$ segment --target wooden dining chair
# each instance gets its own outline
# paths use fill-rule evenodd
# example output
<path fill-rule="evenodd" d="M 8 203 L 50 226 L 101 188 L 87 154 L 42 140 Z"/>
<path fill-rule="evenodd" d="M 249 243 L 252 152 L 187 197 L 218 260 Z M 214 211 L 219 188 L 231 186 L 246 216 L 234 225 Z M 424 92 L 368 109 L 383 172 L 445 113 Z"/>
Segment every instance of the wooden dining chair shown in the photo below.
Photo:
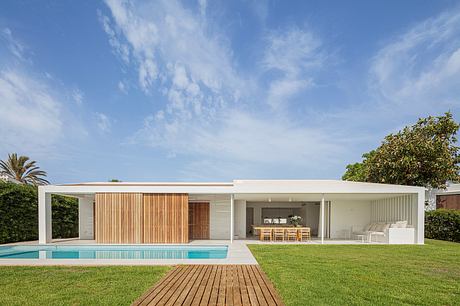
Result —
<path fill-rule="evenodd" d="M 260 231 L 259 236 L 260 234 L 260 240 L 262 241 L 266 241 L 268 239 L 270 241 L 272 241 L 272 230 L 267 228 L 261 228 Z"/>
<path fill-rule="evenodd" d="M 299 231 L 299 241 L 310 241 L 311 239 L 311 233 L 310 228 L 301 228 Z"/>
<path fill-rule="evenodd" d="M 298 237 L 298 230 L 295 228 L 290 228 L 286 229 L 286 240 L 289 241 L 297 241 Z"/>
<path fill-rule="evenodd" d="M 279 240 L 284 241 L 285 237 L 285 230 L 282 228 L 275 228 L 273 231 L 273 239 L 274 241 L 278 241 Z"/>

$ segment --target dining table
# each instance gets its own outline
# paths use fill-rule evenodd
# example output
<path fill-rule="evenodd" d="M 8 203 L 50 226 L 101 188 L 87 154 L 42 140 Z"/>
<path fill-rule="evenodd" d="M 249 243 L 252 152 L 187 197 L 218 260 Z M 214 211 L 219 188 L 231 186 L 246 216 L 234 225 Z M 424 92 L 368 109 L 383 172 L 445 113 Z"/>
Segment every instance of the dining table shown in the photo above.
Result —
<path fill-rule="evenodd" d="M 277 229 L 291 229 L 293 228 L 297 230 L 298 233 L 301 229 L 310 228 L 306 226 L 297 226 L 297 227 L 293 225 L 252 225 L 254 235 L 257 235 L 256 231 L 257 232 L 259 232 L 264 229 L 268 229 L 272 230 Z M 259 233 L 259 239 L 262 240 L 262 238 Z"/>

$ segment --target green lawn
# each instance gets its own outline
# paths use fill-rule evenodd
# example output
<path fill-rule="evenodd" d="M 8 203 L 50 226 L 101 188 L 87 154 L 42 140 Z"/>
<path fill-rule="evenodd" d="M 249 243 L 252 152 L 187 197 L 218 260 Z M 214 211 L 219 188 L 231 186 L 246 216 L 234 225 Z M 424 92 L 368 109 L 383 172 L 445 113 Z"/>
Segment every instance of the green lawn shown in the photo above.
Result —
<path fill-rule="evenodd" d="M 151 286 L 170 269 L 169 267 L 153 266 L 124 266 L 102 267 L 82 267 L 72 266 L 70 267 L 0 267 L 0 305 L 128 305 L 142 294 L 145 290 Z"/>
<path fill-rule="evenodd" d="M 400 305 L 460 305 L 460 243 L 427 240 L 425 245 L 400 246 L 392 245 L 249 245 L 262 268 L 273 282 L 287 305 Z"/>

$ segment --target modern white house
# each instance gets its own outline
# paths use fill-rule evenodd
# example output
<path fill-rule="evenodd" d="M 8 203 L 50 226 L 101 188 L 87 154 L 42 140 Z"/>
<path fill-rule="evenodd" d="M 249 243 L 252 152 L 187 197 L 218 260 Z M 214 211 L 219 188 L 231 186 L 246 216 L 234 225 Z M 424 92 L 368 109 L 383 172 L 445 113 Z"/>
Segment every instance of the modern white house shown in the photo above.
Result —
<path fill-rule="evenodd" d="M 142 182 L 138 183 L 118 182 L 103 182 L 39 186 L 39 244 L 46 244 L 52 241 L 51 194 L 56 194 L 79 198 L 79 239 L 92 240 L 96 243 L 144 244 L 159 243 L 188 243 L 192 240 L 219 240 L 250 239 L 253 234 L 253 226 L 285 220 L 294 215 L 302 217 L 302 225 L 310 228 L 313 238 L 322 243 L 332 240 L 364 239 L 363 235 L 374 234 L 373 240 L 387 243 L 424 244 L 424 212 L 425 188 L 420 187 L 328 180 L 235 180 L 231 182 L 200 183 L 180 182 Z"/>

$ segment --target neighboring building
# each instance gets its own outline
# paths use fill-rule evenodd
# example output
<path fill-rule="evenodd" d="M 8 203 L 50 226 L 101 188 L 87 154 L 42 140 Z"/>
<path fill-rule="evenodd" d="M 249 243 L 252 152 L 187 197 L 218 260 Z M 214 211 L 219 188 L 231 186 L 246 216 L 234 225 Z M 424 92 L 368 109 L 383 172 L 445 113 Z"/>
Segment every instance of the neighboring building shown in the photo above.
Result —
<path fill-rule="evenodd" d="M 370 224 L 387 224 L 387 230 L 391 223 L 403 223 L 408 225 L 405 243 L 424 244 L 424 212 L 425 188 L 419 187 L 327 180 L 236 180 L 226 183 L 144 182 L 140 183 L 110 182 L 39 186 L 39 242 L 43 244 L 51 241 L 51 194 L 59 194 L 79 198 L 79 227 L 80 239 L 95 240 L 96 243 L 186 243 L 194 239 L 210 239 L 223 240 L 244 239 L 252 234 L 252 225 L 259 225 L 270 222 L 281 223 L 293 215 L 302 216 L 302 225 L 310 227 L 313 235 L 321 239 L 350 239 L 354 228 L 362 229 Z"/>
<path fill-rule="evenodd" d="M 460 210 L 460 184 L 449 184 L 447 188 L 444 190 L 439 190 L 436 194 L 436 209 L 442 208 L 449 209 L 455 209 Z"/>
<path fill-rule="evenodd" d="M 9 182 L 15 183 L 16 184 L 20 184 L 20 182 L 15 179 L 11 178 L 7 175 L 2 173 L 0 173 L 0 181 Z"/>

